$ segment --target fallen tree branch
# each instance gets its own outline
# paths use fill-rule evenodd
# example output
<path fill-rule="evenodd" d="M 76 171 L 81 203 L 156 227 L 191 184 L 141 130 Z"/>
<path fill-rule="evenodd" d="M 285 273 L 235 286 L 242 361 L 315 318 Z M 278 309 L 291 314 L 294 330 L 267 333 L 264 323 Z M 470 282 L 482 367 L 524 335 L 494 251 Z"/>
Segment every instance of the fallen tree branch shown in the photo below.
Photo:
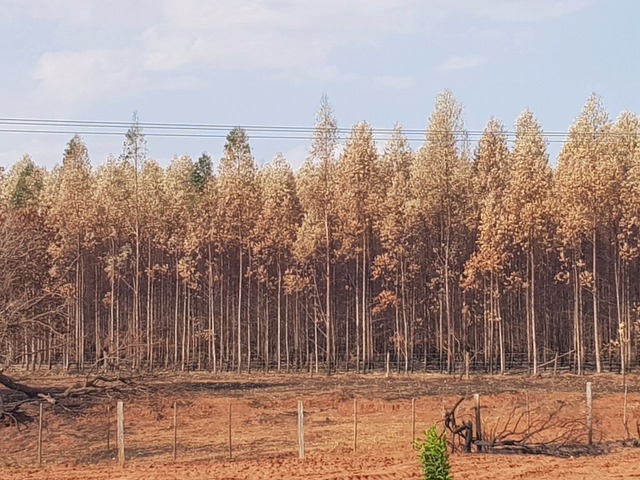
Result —
<path fill-rule="evenodd" d="M 489 453 L 504 453 L 533 454 L 566 457 L 585 455 L 594 455 L 604 453 L 604 445 L 587 445 L 585 441 L 586 433 L 582 420 L 573 418 L 563 418 L 560 414 L 566 404 L 562 403 L 552 410 L 544 411 L 541 407 L 530 410 L 518 405 L 513 406 L 506 416 L 498 415 L 489 426 L 483 423 L 483 438 L 474 437 L 472 420 L 459 419 L 458 409 L 468 397 L 461 397 L 447 413 L 444 420 L 445 427 L 452 435 L 451 446 L 453 451 L 472 452 L 472 446 L 476 446 L 478 451 Z"/>
<path fill-rule="evenodd" d="M 44 401 L 54 406 L 68 411 L 70 407 L 77 408 L 78 404 L 71 400 L 83 397 L 111 398 L 112 394 L 137 393 L 146 390 L 142 376 L 133 377 L 120 374 L 116 375 L 96 375 L 88 374 L 82 381 L 63 389 L 51 388 L 47 389 L 35 387 L 15 380 L 0 370 L 0 384 L 17 394 L 17 397 L 9 401 L 5 401 L 0 397 L 0 421 L 7 426 L 7 423 L 17 425 L 33 420 L 32 416 L 23 409 L 26 404 Z"/>

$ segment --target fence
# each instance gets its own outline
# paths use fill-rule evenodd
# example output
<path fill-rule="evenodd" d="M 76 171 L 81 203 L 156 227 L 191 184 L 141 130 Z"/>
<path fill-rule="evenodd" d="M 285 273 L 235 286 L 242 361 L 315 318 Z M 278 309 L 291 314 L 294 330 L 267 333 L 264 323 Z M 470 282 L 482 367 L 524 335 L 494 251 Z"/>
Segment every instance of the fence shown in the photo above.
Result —
<path fill-rule="evenodd" d="M 53 412 L 47 403 L 39 405 L 39 419 L 27 429 L 5 429 L 0 440 L 0 465 L 27 466 L 67 463 L 120 465 L 132 461 L 148 461 L 162 463 L 172 461 L 228 461 L 232 459 L 258 459 L 266 457 L 298 457 L 302 459 L 309 455 L 376 455 L 410 451 L 415 438 L 434 423 L 441 425 L 444 410 L 451 407 L 457 397 L 426 397 L 390 400 L 363 397 L 345 398 L 333 392 L 296 400 L 267 394 L 229 399 L 204 395 L 173 400 L 156 398 L 126 402 L 110 402 L 78 415 Z M 586 442 L 621 439 L 630 434 L 622 430 L 622 420 L 628 424 L 631 417 L 637 416 L 640 396 L 624 396 L 624 407 L 619 397 L 605 401 L 587 382 L 585 393 L 561 393 L 569 408 L 562 415 L 582 419 Z M 472 398 L 459 412 L 483 427 L 486 438 L 507 409 L 517 405 L 528 414 L 532 405 L 545 409 L 554 408 L 558 401 L 545 391 L 505 393 Z M 611 411 L 611 404 L 619 404 L 619 411 Z M 599 397 L 603 399 L 602 410 L 598 410 Z"/>

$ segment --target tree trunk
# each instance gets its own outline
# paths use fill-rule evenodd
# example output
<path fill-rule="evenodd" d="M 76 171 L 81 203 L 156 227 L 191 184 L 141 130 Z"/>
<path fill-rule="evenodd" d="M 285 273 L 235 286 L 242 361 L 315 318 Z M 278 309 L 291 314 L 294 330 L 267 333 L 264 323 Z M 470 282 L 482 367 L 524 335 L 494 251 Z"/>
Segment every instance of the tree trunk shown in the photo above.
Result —
<path fill-rule="evenodd" d="M 278 277 L 277 286 L 277 371 L 280 372 L 281 370 L 281 353 L 282 337 L 281 333 L 282 327 L 282 310 L 281 306 L 282 300 L 282 277 L 280 257 L 278 255 L 277 270 Z"/>
<path fill-rule="evenodd" d="M 601 373 L 600 337 L 599 332 L 598 306 L 597 269 L 597 238 L 596 229 L 594 228 L 592 232 L 592 239 L 593 247 L 592 251 L 593 273 L 593 284 L 592 288 L 593 308 L 594 336 L 594 344 L 596 367 L 596 372 Z"/>
<path fill-rule="evenodd" d="M 535 267 L 533 246 L 530 244 L 529 250 L 530 272 L 531 276 L 530 281 L 530 308 L 531 330 L 532 351 L 533 371 L 533 375 L 538 375 L 538 362 L 537 345 L 536 322 L 535 293 Z"/>
<path fill-rule="evenodd" d="M 332 306 L 331 295 L 331 236 L 328 213 L 325 213 L 324 221 L 326 250 L 325 261 L 326 281 L 325 310 L 326 332 L 326 367 L 329 372 L 330 370 L 331 345 L 332 325 L 332 314 L 331 310 Z M 318 359 L 316 355 L 316 365 L 318 361 Z"/>
<path fill-rule="evenodd" d="M 242 304 L 242 281 L 244 269 L 243 260 L 242 244 L 239 247 L 239 260 L 238 281 L 237 304 L 237 372 L 240 374 L 242 370 L 242 340 L 241 336 L 242 330 L 241 318 Z"/>

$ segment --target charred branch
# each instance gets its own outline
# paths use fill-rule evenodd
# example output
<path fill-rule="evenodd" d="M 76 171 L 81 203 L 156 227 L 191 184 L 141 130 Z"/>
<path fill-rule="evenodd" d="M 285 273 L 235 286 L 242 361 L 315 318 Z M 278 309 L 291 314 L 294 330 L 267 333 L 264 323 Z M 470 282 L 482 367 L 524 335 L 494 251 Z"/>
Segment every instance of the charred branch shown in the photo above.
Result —
<path fill-rule="evenodd" d="M 515 404 L 505 415 L 500 415 L 491 422 L 483 422 L 483 439 L 474 434 L 473 422 L 458 411 L 468 397 L 461 397 L 445 415 L 444 422 L 445 427 L 451 434 L 451 451 L 469 453 L 475 445 L 477 452 L 546 455 L 564 457 L 603 454 L 607 448 L 603 445 L 588 445 L 586 441 L 586 432 L 582 420 L 576 419 L 561 415 L 566 405 L 562 403 L 552 410 L 544 410 L 540 408 L 526 409 Z"/>

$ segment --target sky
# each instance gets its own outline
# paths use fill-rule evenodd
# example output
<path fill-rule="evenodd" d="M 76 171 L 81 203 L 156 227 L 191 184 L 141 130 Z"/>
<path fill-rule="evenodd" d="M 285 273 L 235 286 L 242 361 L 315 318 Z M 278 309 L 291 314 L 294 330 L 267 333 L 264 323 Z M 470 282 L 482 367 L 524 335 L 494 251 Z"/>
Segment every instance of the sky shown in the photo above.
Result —
<path fill-rule="evenodd" d="M 130 122 L 135 110 L 141 122 L 252 126 L 251 125 L 313 127 L 322 94 L 327 95 L 340 127 L 347 129 L 363 119 L 376 128 L 392 128 L 396 121 L 408 130 L 425 130 L 437 94 L 449 88 L 464 108 L 465 127 L 472 131 L 482 130 L 492 115 L 512 131 L 516 117 L 527 108 L 534 112 L 545 131 L 566 132 L 591 93 L 599 94 L 613 119 L 623 110 L 640 113 L 640 40 L 636 32 L 640 3 L 634 0 L 55 0 L 0 0 L 0 166 L 8 167 L 27 153 L 37 164 L 50 168 L 61 162 L 64 149 L 74 132 L 82 133 L 94 166 L 121 152 L 125 126 L 110 130 L 114 135 L 89 135 L 86 127 L 72 127 L 59 134 L 12 133 L 16 125 L 2 124 L 2 119 L 43 119 Z M 225 138 L 210 138 L 147 136 L 150 156 L 166 167 L 174 156 L 186 154 L 196 158 L 206 151 L 217 161 L 221 156 Z M 297 168 L 309 152 L 309 139 L 263 139 L 248 131 L 257 164 L 266 164 L 280 151 Z M 548 145 L 552 164 L 560 146 L 553 142 Z M 418 149 L 423 137 L 415 134 L 412 146 Z"/>

